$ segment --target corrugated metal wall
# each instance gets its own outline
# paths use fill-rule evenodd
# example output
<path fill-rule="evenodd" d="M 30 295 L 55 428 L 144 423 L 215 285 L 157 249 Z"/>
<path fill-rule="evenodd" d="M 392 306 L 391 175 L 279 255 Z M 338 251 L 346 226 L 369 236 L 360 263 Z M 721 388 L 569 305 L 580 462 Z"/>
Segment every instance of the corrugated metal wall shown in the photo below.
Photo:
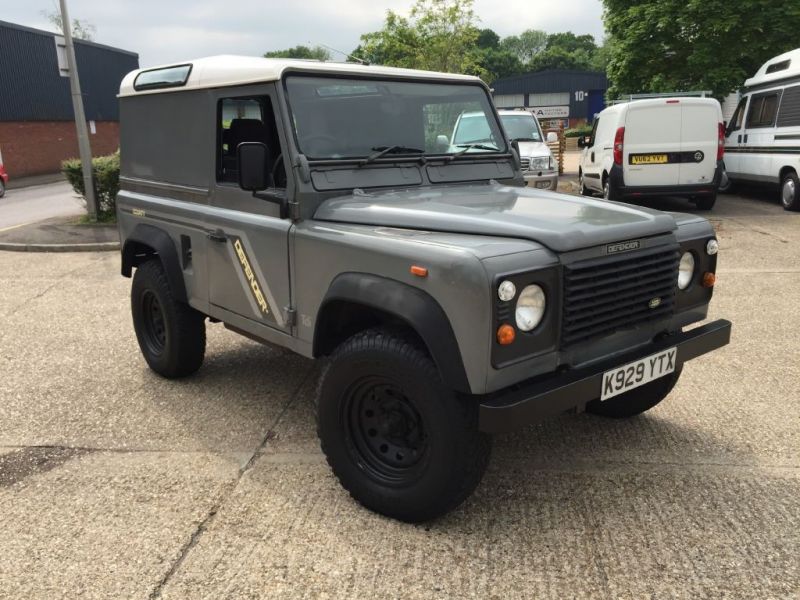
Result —
<path fill-rule="evenodd" d="M 73 115 L 68 78 L 59 75 L 54 34 L 0 21 L 0 121 L 28 121 L 33 120 L 48 121 L 71 120 Z M 125 74 L 138 67 L 138 55 L 98 44 L 76 41 L 76 55 L 87 120 L 119 120 L 119 113 L 116 95 L 121 81 Z"/>
<path fill-rule="evenodd" d="M 497 80 L 491 86 L 497 94 L 543 93 L 558 92 L 586 89 L 607 89 L 608 84 L 605 74 L 601 72 L 566 70 L 553 70 L 525 74 Z"/>

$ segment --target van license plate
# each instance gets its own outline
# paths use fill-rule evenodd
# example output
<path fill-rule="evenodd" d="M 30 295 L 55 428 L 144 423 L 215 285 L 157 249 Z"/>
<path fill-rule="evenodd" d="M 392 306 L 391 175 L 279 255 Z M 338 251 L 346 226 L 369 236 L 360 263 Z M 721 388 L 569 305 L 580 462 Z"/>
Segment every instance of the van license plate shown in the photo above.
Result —
<path fill-rule="evenodd" d="M 630 158 L 631 163 L 636 165 L 641 164 L 664 164 L 668 163 L 668 156 L 665 154 L 642 154 L 638 155 L 631 155 Z"/>
<path fill-rule="evenodd" d="M 643 385 L 675 371 L 677 348 L 675 347 L 652 355 L 609 371 L 605 372 L 602 380 L 601 401 L 605 400 Z"/>

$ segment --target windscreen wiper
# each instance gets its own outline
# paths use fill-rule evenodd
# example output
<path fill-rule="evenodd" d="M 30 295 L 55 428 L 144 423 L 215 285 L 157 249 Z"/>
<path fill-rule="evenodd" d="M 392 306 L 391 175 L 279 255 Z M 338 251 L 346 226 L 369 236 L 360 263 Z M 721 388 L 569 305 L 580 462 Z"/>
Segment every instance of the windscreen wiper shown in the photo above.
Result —
<path fill-rule="evenodd" d="M 450 162 L 455 158 L 460 156 L 472 149 L 476 149 L 487 150 L 497 152 L 501 151 L 495 146 L 490 146 L 486 144 L 478 143 L 470 143 L 468 144 L 456 144 L 457 148 L 458 147 L 462 149 L 458 151 L 451 155 L 446 158 L 446 162 Z"/>
<path fill-rule="evenodd" d="M 363 166 L 371 163 L 385 155 L 392 153 L 399 154 L 417 154 L 422 155 L 425 151 L 417 148 L 406 147 L 401 145 L 393 145 L 391 146 L 373 147 L 374 152 L 369 155 L 359 162 L 359 166 Z"/>

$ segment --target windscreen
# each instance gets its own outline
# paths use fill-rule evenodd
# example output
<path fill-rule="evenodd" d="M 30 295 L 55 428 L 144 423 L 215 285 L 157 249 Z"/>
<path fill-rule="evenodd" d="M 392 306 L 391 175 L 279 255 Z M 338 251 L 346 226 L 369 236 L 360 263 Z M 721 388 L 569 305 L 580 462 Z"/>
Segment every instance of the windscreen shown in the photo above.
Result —
<path fill-rule="evenodd" d="M 505 114 L 500 116 L 501 121 L 506 132 L 511 140 L 541 142 L 542 138 L 536 119 L 530 114 L 509 115 Z"/>
<path fill-rule="evenodd" d="M 420 155 L 468 153 L 494 153 L 507 151 L 506 144 L 484 88 L 476 84 L 453 84 L 416 81 L 400 81 L 292 75 L 286 78 L 285 84 L 297 143 L 300 151 L 310 159 L 340 159 L 365 157 L 384 150 L 394 154 Z M 459 117 L 468 113 L 480 117 L 482 130 L 478 138 L 463 145 L 452 137 Z"/>

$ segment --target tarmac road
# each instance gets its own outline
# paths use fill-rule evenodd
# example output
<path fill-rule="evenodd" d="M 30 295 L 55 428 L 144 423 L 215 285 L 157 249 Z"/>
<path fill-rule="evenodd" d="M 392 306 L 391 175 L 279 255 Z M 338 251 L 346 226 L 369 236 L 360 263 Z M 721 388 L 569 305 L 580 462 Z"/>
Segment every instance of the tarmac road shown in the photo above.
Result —
<path fill-rule="evenodd" d="M 4 197 L 0 198 L 0 232 L 22 225 L 56 217 L 79 216 L 86 213 L 82 203 L 75 195 L 70 185 L 66 181 L 60 182 L 6 190 Z"/>
<path fill-rule="evenodd" d="M 797 598 L 800 593 L 800 386 L 798 299 L 800 295 L 800 214 L 785 213 L 777 203 L 722 195 L 712 217 L 722 244 L 713 315 L 734 321 L 732 345 L 688 364 L 673 394 L 647 415 L 623 422 L 570 414 L 495 439 L 493 460 L 481 486 L 466 504 L 439 521 L 416 527 L 381 518 L 357 506 L 338 485 L 325 463 L 315 437 L 312 401 L 318 369 L 313 362 L 240 338 L 217 325 L 209 326 L 208 359 L 196 377 L 170 382 L 151 374 L 138 352 L 129 317 L 129 281 L 120 277 L 117 254 L 24 254 L 0 252 L 0 575 L 0 598 L 664 598 Z M 666 199 L 659 208 L 687 211 L 686 202 Z"/>

